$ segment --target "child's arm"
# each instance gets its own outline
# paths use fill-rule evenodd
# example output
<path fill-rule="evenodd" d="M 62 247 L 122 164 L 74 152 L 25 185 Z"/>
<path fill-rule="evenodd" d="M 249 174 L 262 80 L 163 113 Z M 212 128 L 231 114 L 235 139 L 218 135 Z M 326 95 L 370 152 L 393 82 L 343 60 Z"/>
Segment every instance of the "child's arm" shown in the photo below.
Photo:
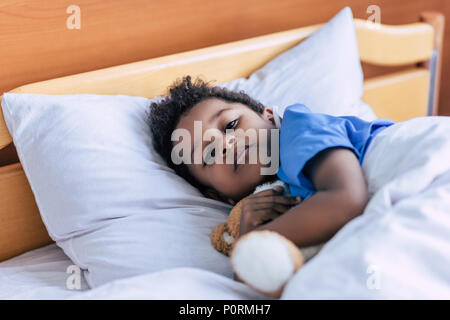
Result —
<path fill-rule="evenodd" d="M 312 245 L 327 241 L 341 228 L 349 221 L 362 213 L 368 201 L 368 192 L 362 169 L 355 154 L 347 149 L 340 148 L 325 150 L 308 162 L 305 170 L 316 188 L 317 192 L 306 200 L 270 222 L 259 226 L 252 230 L 270 230 L 275 231 L 288 238 L 300 247 Z"/>

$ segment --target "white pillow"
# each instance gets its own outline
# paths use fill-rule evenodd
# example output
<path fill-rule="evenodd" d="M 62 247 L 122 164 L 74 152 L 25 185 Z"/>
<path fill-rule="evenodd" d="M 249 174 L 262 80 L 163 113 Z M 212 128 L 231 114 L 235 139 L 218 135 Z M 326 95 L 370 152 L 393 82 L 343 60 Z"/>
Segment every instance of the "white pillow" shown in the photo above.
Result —
<path fill-rule="evenodd" d="M 210 245 L 209 234 L 213 227 L 225 220 L 230 207 L 220 202 L 204 198 L 198 191 L 172 172 L 152 148 L 149 129 L 145 120 L 150 100 L 141 97 L 97 95 L 45 95 L 4 93 L 2 104 L 6 124 L 12 135 L 22 165 L 29 181 L 42 217 L 51 237 L 77 265 L 86 270 L 85 275 L 89 286 L 95 287 L 115 279 L 176 267 L 195 267 L 209 270 L 230 277 L 232 273 L 228 260 Z"/>
<path fill-rule="evenodd" d="M 113 280 L 168 268 L 185 267 L 202 268 L 230 277 L 232 273 L 228 259 L 214 250 L 209 241 L 209 235 L 213 227 L 225 220 L 230 207 L 220 202 L 205 198 L 194 188 L 168 168 L 152 148 L 150 133 L 145 120 L 150 100 L 141 97 L 97 95 L 45 95 L 4 93 L 2 103 L 4 116 L 49 234 L 74 262 L 85 270 L 86 280 L 92 288 Z M 292 103 L 305 103 L 314 111 L 335 114 L 353 114 L 362 113 L 358 102 L 362 94 L 362 74 L 355 42 L 353 22 L 350 9 L 346 8 L 321 29 L 297 46 L 279 56 L 247 79 L 239 79 L 223 85 L 233 89 L 244 90 L 268 106 L 278 105 L 284 107 Z"/>
<path fill-rule="evenodd" d="M 254 72 L 248 79 L 242 78 L 218 85 L 233 90 L 242 90 L 268 107 L 278 106 L 281 115 L 287 106 L 298 103 L 306 104 L 313 112 L 325 113 L 337 116 L 344 115 L 353 115 L 369 121 L 376 118 L 372 108 L 361 101 L 363 93 L 363 76 L 358 49 L 353 17 L 350 7 L 345 7 L 333 18 L 309 37 L 294 47 L 273 59 L 260 69 Z"/>

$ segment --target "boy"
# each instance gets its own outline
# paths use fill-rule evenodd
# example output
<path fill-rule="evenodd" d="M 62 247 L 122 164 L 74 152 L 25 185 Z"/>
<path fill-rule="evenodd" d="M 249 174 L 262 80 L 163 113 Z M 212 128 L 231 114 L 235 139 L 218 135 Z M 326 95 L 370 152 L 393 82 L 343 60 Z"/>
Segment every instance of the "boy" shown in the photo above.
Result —
<path fill-rule="evenodd" d="M 170 95 L 161 101 L 151 105 L 149 122 L 153 137 L 154 147 L 174 170 L 208 197 L 233 204 L 244 198 L 240 230 L 240 236 L 252 230 L 271 230 L 279 233 L 301 247 L 322 243 L 328 240 L 349 221 L 362 213 L 368 201 L 368 192 L 361 165 L 365 151 L 371 140 L 380 131 L 394 123 L 389 120 L 381 119 L 369 122 L 353 117 L 334 117 L 322 114 L 313 114 L 305 106 L 298 104 L 290 106 L 285 111 L 281 128 L 276 127 L 277 118 L 271 110 L 242 92 L 234 92 L 218 87 L 212 87 L 199 79 L 193 83 L 188 75 L 169 89 Z M 287 183 L 293 197 L 282 197 L 282 188 L 251 194 L 257 185 L 278 179 Z M 278 171 L 268 174 L 260 174 L 275 162 L 279 151 L 281 165 Z M 199 124 L 202 130 L 214 132 L 213 139 L 203 139 L 198 137 Z M 260 148 L 258 161 L 251 163 L 249 151 Z M 250 132 L 257 131 L 249 143 L 246 135 L 238 132 Z M 270 163 L 262 161 L 264 150 L 271 158 Z"/>

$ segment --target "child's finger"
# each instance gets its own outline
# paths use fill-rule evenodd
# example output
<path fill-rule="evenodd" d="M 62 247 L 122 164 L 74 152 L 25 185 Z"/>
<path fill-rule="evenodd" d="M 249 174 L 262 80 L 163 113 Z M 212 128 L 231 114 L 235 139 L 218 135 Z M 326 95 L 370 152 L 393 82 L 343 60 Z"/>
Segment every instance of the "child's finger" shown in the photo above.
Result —
<path fill-rule="evenodd" d="M 273 195 L 277 195 L 281 194 L 284 190 L 283 188 L 279 186 L 275 186 L 274 188 L 262 191 L 251 195 L 250 197 L 254 198 L 259 197 L 264 197 Z"/>
<path fill-rule="evenodd" d="M 292 206 L 288 206 L 280 204 L 275 203 L 275 204 L 272 205 L 272 209 L 279 214 L 282 214 L 289 210 L 291 207 Z"/>
<path fill-rule="evenodd" d="M 279 195 L 268 195 L 264 197 L 260 197 L 249 199 L 252 203 L 275 203 L 292 206 L 297 204 L 301 201 L 301 197 L 286 197 Z"/>
<path fill-rule="evenodd" d="M 275 196 L 271 199 L 273 199 L 273 202 L 288 205 L 295 205 L 301 202 L 301 197 L 289 197 L 279 196 Z"/>
<path fill-rule="evenodd" d="M 285 212 L 291 208 L 291 206 L 290 205 L 286 205 L 275 203 L 265 202 L 261 202 L 263 203 L 256 203 L 251 206 L 250 211 L 253 212 L 259 210 L 272 210 L 280 214 L 284 213 Z"/>
<path fill-rule="evenodd" d="M 254 212 L 253 213 L 254 216 L 257 221 L 256 222 L 255 220 L 256 224 L 260 224 L 264 222 L 270 221 L 276 219 L 279 215 L 278 213 L 270 209 L 261 209 Z"/>

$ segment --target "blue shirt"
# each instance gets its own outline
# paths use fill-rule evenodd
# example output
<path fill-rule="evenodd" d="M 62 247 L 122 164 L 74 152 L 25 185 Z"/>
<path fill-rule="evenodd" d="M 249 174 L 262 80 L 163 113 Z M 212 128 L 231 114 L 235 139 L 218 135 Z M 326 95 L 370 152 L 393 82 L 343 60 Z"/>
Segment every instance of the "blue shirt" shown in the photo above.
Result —
<path fill-rule="evenodd" d="M 326 149 L 339 147 L 349 149 L 353 151 L 361 164 L 365 153 L 371 141 L 376 134 L 395 123 L 387 119 L 377 119 L 371 122 L 366 121 L 354 116 L 343 116 L 337 117 L 325 114 L 312 113 L 307 107 L 301 104 L 295 104 L 286 108 L 281 126 L 280 135 L 280 167 L 277 173 L 278 177 L 288 184 L 292 196 L 300 196 L 305 200 L 316 192 L 313 183 L 306 177 L 302 171 L 307 162 L 320 152 Z"/>

